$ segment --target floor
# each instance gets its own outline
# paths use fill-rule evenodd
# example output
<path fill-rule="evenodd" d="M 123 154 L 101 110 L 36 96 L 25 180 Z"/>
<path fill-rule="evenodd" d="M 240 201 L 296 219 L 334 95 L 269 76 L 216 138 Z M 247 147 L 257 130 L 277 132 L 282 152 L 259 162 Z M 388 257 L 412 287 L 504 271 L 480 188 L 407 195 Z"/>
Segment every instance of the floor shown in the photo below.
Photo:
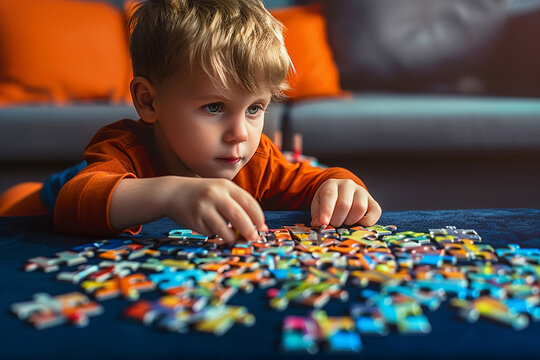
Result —
<path fill-rule="evenodd" d="M 536 154 L 520 155 L 510 156 L 497 156 L 441 158 L 424 159 L 420 158 L 392 159 L 384 158 L 364 160 L 360 163 L 354 160 L 334 161 L 325 158 L 323 162 L 331 166 L 342 166 L 354 172 L 365 182 L 374 198 L 379 202 L 384 210 L 472 209 L 477 208 L 540 208 L 540 156 Z M 68 167 L 70 163 L 60 163 L 50 164 L 39 163 L 37 164 L 0 164 L 0 192 L 19 182 L 26 181 L 44 181 L 52 172 Z"/>

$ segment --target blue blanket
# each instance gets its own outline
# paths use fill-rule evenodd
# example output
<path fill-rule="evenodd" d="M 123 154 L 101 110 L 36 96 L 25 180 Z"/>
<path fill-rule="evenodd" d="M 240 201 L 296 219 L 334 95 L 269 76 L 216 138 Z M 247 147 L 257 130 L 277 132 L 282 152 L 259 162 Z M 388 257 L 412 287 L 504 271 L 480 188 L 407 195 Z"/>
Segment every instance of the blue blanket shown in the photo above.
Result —
<path fill-rule="evenodd" d="M 31 217 L 27 218 L 0 218 L 0 273 L 2 277 L 0 295 L 0 358 L 52 358 L 56 359 L 69 358 L 119 358 L 146 359 L 150 358 L 273 359 L 281 355 L 279 348 L 281 323 L 286 314 L 306 315 L 309 309 L 290 306 L 284 313 L 268 309 L 266 296 L 264 290 L 256 290 L 250 294 L 239 293 L 231 300 L 232 304 L 245 305 L 255 315 L 257 323 L 254 327 L 235 326 L 225 335 L 221 337 L 194 332 L 183 334 L 161 332 L 123 318 L 122 312 L 130 304 L 125 298 L 101 301 L 106 311 L 102 315 L 90 318 L 90 325 L 79 330 L 67 325 L 39 331 L 16 318 L 8 309 L 12 303 L 30 300 L 35 292 L 45 292 L 55 295 L 77 290 L 77 286 L 55 280 L 55 275 L 36 272 L 26 273 L 21 269 L 26 259 L 37 256 L 48 256 L 76 245 L 88 243 L 95 239 L 65 236 L 55 232 L 50 217 Z M 432 332 L 427 335 L 404 336 L 393 333 L 388 336 L 362 336 L 364 347 L 363 352 L 354 356 L 361 358 L 482 358 L 486 357 L 509 358 L 538 357 L 540 353 L 540 324 L 532 322 L 528 328 L 519 332 L 498 324 L 482 321 L 472 324 L 457 320 L 454 311 L 444 304 L 435 312 L 424 311 L 432 324 Z M 486 210 L 398 211 L 384 213 L 379 223 L 397 225 L 399 230 L 426 231 L 431 228 L 441 228 L 447 225 L 477 230 L 485 242 L 497 248 L 514 242 L 524 247 L 540 247 L 540 210 L 528 209 L 494 209 Z M 299 223 L 309 224 L 309 214 L 305 212 L 266 212 L 267 223 L 272 228 Z M 162 234 L 179 227 L 168 218 L 143 226 L 143 233 Z M 325 308 L 329 315 L 339 316 L 348 314 L 348 304 L 332 300 Z M 285 356 L 297 358 L 351 358 L 351 355 L 330 354 L 323 351 L 315 356 L 297 354 Z M 351 302 L 359 295 L 351 291 Z"/>

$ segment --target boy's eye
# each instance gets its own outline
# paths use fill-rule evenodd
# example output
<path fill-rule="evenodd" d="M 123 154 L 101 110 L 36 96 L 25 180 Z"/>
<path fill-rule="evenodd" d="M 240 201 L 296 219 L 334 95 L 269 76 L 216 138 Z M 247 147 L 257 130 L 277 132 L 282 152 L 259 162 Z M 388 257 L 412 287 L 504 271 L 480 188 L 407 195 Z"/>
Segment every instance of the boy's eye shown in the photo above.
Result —
<path fill-rule="evenodd" d="M 253 116 L 257 115 L 262 111 L 264 110 L 262 106 L 258 105 L 252 105 L 248 107 L 246 111 L 247 114 Z"/>
<path fill-rule="evenodd" d="M 220 103 L 214 103 L 203 106 L 208 113 L 215 114 L 221 112 L 223 109 L 223 105 Z"/>

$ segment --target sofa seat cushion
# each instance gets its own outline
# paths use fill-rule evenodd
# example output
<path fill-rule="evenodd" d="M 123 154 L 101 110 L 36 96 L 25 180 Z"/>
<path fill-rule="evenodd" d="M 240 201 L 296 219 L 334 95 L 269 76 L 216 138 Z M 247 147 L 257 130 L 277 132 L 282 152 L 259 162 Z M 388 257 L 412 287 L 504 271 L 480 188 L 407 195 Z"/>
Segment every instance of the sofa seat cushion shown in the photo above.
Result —
<path fill-rule="evenodd" d="M 531 99 L 414 95 L 363 94 L 358 93 L 351 99 L 337 99 L 299 102 L 288 108 L 286 126 L 289 133 L 300 132 L 303 136 L 303 153 L 324 158 L 339 156 L 388 153 L 396 155 L 418 153 L 423 155 L 475 151 L 540 150 L 540 99 Z"/>
<path fill-rule="evenodd" d="M 139 119 L 137 113 L 132 105 L 97 105 L 47 106 L 37 106 L 0 108 L 0 161 L 77 161 L 82 160 L 84 148 L 98 129 L 105 125 L 124 118 Z"/>

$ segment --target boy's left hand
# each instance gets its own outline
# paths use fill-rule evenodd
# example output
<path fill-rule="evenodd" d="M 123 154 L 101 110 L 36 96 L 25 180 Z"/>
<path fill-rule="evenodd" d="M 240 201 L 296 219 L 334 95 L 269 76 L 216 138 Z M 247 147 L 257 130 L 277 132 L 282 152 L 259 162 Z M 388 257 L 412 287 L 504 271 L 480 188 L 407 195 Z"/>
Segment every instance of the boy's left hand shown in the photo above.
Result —
<path fill-rule="evenodd" d="M 382 211 L 380 206 L 365 189 L 351 180 L 347 179 L 329 179 L 322 184 L 317 190 L 313 199 L 311 207 L 312 226 L 331 225 L 335 227 L 346 225 L 353 225 L 372 226 L 377 222 L 381 215 Z"/>

